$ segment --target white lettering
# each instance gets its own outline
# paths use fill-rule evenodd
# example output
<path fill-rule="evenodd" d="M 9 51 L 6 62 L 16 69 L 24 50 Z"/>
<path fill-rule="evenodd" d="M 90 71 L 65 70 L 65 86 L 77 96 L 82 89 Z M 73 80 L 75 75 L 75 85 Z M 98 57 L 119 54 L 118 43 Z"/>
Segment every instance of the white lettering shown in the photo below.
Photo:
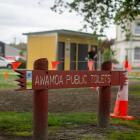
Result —
<path fill-rule="evenodd" d="M 49 85 L 49 79 L 48 74 L 45 79 L 47 79 L 45 81 L 45 85 Z"/>
<path fill-rule="evenodd" d="M 44 77 L 42 77 L 40 75 L 40 85 L 45 85 L 46 82 L 44 81 L 46 80 L 44 75 Z"/>
<path fill-rule="evenodd" d="M 66 75 L 66 83 L 67 85 L 70 80 L 70 75 Z"/>
<path fill-rule="evenodd" d="M 35 85 L 39 85 L 39 78 L 37 74 L 35 81 Z"/>

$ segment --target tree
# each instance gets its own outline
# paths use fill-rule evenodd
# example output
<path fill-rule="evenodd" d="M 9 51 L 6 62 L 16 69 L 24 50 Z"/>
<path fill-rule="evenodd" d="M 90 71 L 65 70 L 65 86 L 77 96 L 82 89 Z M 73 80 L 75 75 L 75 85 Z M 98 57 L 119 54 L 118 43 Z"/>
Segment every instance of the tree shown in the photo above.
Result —
<path fill-rule="evenodd" d="M 114 63 L 115 61 L 115 63 L 118 61 L 113 58 L 113 57 L 115 53 L 116 52 L 111 49 L 111 45 L 113 45 L 115 40 L 113 39 L 109 40 L 107 39 L 105 40 L 100 40 L 99 42 L 99 46 L 98 46 L 100 51 L 102 55 L 102 60 L 105 61 L 110 61 L 110 60 Z"/>
<path fill-rule="evenodd" d="M 83 28 L 90 28 L 96 35 L 96 32 L 102 32 L 107 28 L 113 23 L 121 25 L 121 26 L 124 30 L 128 30 L 126 27 L 126 23 L 130 21 L 130 22 L 134 20 L 140 13 L 140 0 L 54 0 L 54 4 L 53 7 L 51 7 L 52 10 L 56 12 L 59 11 L 61 14 L 65 9 L 69 9 L 69 12 L 75 11 L 83 17 L 84 25 L 83 23 Z"/>

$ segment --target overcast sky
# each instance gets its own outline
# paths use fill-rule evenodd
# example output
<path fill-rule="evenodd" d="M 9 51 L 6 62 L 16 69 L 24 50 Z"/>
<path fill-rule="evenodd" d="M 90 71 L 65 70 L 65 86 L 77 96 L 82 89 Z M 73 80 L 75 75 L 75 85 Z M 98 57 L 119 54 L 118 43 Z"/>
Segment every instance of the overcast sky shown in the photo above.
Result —
<path fill-rule="evenodd" d="M 41 4 L 38 3 L 39 0 L 0 0 L 0 41 L 3 41 L 7 43 L 14 42 L 14 41 L 16 37 L 16 42 L 22 41 L 26 42 L 26 36 L 23 36 L 22 33 L 38 31 L 50 30 L 57 29 L 61 29 L 78 30 L 82 28 L 82 22 L 81 24 L 82 19 L 79 15 L 78 17 L 75 13 L 69 13 L 65 12 L 64 14 L 59 15 L 58 13 L 52 12 L 49 8 L 52 4 L 52 0 L 41 0 Z M 105 33 L 108 37 L 109 38 L 115 38 L 116 33 L 115 32 L 115 27 L 113 24 Z"/>

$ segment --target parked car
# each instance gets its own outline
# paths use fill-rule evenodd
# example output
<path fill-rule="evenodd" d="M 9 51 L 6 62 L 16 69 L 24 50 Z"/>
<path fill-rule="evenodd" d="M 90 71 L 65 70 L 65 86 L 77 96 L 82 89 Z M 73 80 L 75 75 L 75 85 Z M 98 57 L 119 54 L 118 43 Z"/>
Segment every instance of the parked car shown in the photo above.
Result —
<path fill-rule="evenodd" d="M 5 68 L 12 69 L 12 62 L 16 62 L 13 60 L 9 60 L 5 58 L 0 56 L 0 68 Z"/>

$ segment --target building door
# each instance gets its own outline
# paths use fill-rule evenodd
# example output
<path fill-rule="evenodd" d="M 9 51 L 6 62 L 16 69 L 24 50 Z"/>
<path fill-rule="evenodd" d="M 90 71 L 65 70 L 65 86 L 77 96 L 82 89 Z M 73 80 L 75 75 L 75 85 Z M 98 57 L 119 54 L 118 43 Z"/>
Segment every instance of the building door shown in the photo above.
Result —
<path fill-rule="evenodd" d="M 64 70 L 64 65 L 65 51 L 65 43 L 63 42 L 59 42 L 58 45 L 58 61 L 60 61 L 60 64 L 58 66 L 58 70 Z"/>
<path fill-rule="evenodd" d="M 76 43 L 71 43 L 70 50 L 70 70 L 76 70 Z"/>
<path fill-rule="evenodd" d="M 78 70 L 87 70 L 88 69 L 87 64 L 87 60 L 86 59 L 88 55 L 88 45 L 86 44 L 78 44 Z"/>

